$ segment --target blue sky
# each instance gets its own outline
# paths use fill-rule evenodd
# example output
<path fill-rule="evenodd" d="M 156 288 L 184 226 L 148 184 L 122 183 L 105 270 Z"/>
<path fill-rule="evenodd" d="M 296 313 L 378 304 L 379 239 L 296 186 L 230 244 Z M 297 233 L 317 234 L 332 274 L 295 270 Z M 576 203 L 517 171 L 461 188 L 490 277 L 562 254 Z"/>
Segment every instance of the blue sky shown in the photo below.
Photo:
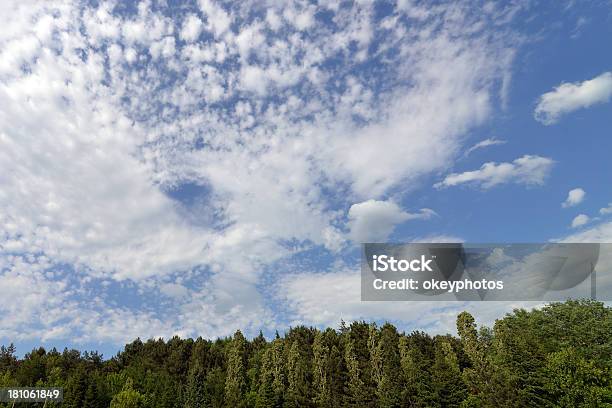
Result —
<path fill-rule="evenodd" d="M 391 320 L 406 330 L 452 331 L 457 312 L 468 308 L 486 325 L 518 304 L 359 302 L 358 242 L 372 241 L 542 242 L 552 240 L 610 242 L 612 235 L 611 161 L 612 75 L 612 4 L 608 2 L 442 2 L 254 2 L 226 3 L 201 0 L 190 2 L 3 2 L 0 12 L 4 29 L 0 36 L 0 312 L 0 343 L 14 342 L 21 354 L 35 345 L 100 349 L 108 357 L 133 337 L 225 336 L 240 328 L 248 334 L 269 333 L 297 324 L 336 326 L 341 319 Z"/>

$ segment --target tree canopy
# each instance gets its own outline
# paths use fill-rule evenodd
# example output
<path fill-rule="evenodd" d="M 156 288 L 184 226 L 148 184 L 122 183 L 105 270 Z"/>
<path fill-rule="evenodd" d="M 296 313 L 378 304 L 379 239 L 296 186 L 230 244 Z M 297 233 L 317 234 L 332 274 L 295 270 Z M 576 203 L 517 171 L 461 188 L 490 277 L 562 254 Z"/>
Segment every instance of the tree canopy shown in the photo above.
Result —
<path fill-rule="evenodd" d="M 232 337 L 214 340 L 173 338 L 169 339 L 134 340 L 115 356 L 105 361 L 99 353 L 37 348 L 17 359 L 14 345 L 0 346 L 0 386 L 56 386 L 64 388 L 64 400 L 60 407 L 92 408 L 313 407 L 612 407 L 612 309 L 599 302 L 586 299 L 551 304 L 535 310 L 518 309 L 497 320 L 493 327 L 477 327 L 474 317 L 465 311 L 457 316 L 457 337 L 450 335 L 431 335 L 419 331 L 403 333 L 390 323 L 379 325 L 362 321 L 341 324 L 338 330 L 331 328 L 293 327 L 269 342 L 262 334 L 249 341 L 239 330 Z"/>

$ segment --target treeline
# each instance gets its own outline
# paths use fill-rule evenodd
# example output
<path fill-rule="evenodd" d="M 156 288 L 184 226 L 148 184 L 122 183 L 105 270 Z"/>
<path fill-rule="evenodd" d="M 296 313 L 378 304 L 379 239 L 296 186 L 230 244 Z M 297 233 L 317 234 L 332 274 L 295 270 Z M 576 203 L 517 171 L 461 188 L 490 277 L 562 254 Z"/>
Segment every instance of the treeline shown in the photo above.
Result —
<path fill-rule="evenodd" d="M 423 332 L 401 333 L 390 323 L 379 326 L 364 322 L 342 323 L 339 330 L 296 327 L 268 342 L 261 334 L 249 341 L 238 330 L 233 337 L 214 341 L 202 339 L 135 340 L 116 356 L 106 361 L 97 353 L 35 349 L 20 360 L 16 358 L 14 346 L 2 347 L 0 351 L 0 386 L 58 386 L 64 388 L 64 402 L 58 405 L 71 408 L 134 407 L 168 408 L 227 407 L 575 407 L 612 407 L 612 309 L 599 302 L 585 300 L 551 304 L 539 310 L 526 311 L 519 309 L 497 321 L 492 329 L 483 327 L 478 330 L 473 317 L 465 311 L 457 317 L 458 338 L 450 335 L 431 336 Z"/>

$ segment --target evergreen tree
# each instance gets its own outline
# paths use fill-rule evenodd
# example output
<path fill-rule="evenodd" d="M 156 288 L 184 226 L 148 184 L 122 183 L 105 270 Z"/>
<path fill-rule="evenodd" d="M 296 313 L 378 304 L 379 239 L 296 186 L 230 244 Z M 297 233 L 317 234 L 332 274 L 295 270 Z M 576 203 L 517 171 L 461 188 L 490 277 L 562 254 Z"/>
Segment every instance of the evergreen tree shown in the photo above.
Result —
<path fill-rule="evenodd" d="M 205 384 L 206 407 L 215 408 L 220 408 L 225 406 L 224 401 L 225 379 L 225 372 L 220 367 L 216 367 L 207 372 Z"/>
<path fill-rule="evenodd" d="M 228 358 L 227 373 L 225 385 L 225 398 L 226 406 L 231 407 L 242 407 L 245 403 L 244 395 L 246 390 L 246 340 L 239 330 L 235 334 L 231 344 Z"/>
<path fill-rule="evenodd" d="M 257 398 L 257 407 L 275 407 L 279 408 L 284 405 L 286 382 L 286 374 L 284 356 L 284 342 L 277 334 L 277 338 L 271 342 L 264 356 L 262 367 L 262 372 L 260 378 L 260 383 L 259 392 Z"/>
<path fill-rule="evenodd" d="M 372 375 L 376 384 L 376 394 L 379 407 L 396 407 L 400 405 L 401 397 L 401 374 L 399 350 L 399 336 L 396 329 L 393 325 L 387 323 L 379 330 L 373 325 L 371 326 L 369 343 L 370 343 L 372 371 Z"/>
<path fill-rule="evenodd" d="M 194 365 L 190 370 L 186 387 L 184 408 L 206 408 L 206 397 L 205 390 L 206 374 L 204 368 L 200 365 Z"/>
<path fill-rule="evenodd" d="M 313 362 L 313 375 L 314 397 L 314 401 L 318 407 L 332 407 L 331 369 L 329 359 L 330 352 L 329 347 L 326 343 L 325 340 L 324 332 L 317 332 L 313 346 L 314 361 Z"/>
<path fill-rule="evenodd" d="M 123 390 L 113 397 L 112 402 L 111 400 L 110 408 L 143 408 L 145 405 L 145 398 L 137 391 L 133 389 L 133 382 L 131 378 L 128 378 L 124 387 Z"/>
<path fill-rule="evenodd" d="M 486 406 L 495 406 L 496 403 L 495 398 L 491 398 L 492 380 L 494 367 L 491 365 L 483 343 L 479 339 L 474 317 L 469 312 L 461 312 L 457 318 L 457 331 L 460 337 L 462 346 L 471 365 L 463 370 L 463 376 L 471 394 L 475 396 L 471 400 L 473 404 L 477 404 L 477 402 Z M 496 373 L 495 378 L 501 377 L 501 373 Z"/>
<path fill-rule="evenodd" d="M 82 408 L 104 408 L 106 404 L 102 395 L 99 388 L 97 378 L 93 378 L 90 382 L 85 393 Z"/>
<path fill-rule="evenodd" d="M 311 405 L 310 391 L 311 391 L 310 373 L 311 371 L 309 358 L 309 354 L 307 350 L 308 346 L 300 337 L 293 341 L 289 350 L 287 361 L 287 378 L 288 382 L 286 399 L 285 404 L 286 407 L 306 407 Z"/>
<path fill-rule="evenodd" d="M 368 345 L 370 326 L 364 322 L 354 322 L 343 332 L 344 356 L 347 374 L 345 403 L 350 406 L 371 407 L 376 406 L 375 401 L 375 390 L 370 361 L 370 352 Z"/>
<path fill-rule="evenodd" d="M 451 345 L 450 341 L 445 338 L 441 338 L 436 343 L 435 363 L 432 369 L 432 380 L 437 402 L 441 407 L 459 407 L 467 395 L 466 388 L 461 373 L 457 356 Z"/>
<path fill-rule="evenodd" d="M 338 348 L 336 331 L 330 329 L 317 332 L 313 344 L 313 401 L 317 407 L 329 408 L 341 405 L 342 399 L 342 384 L 341 365 L 342 359 Z"/>
<path fill-rule="evenodd" d="M 420 333 L 415 333 L 409 336 L 402 336 L 399 341 L 400 363 L 402 370 L 404 387 L 402 393 L 402 406 L 409 407 L 429 407 L 433 406 L 436 400 L 436 396 L 432 386 L 432 380 L 429 370 L 431 362 L 423 346 L 423 342 L 418 341 L 423 339 L 428 343 L 433 342 L 430 337 Z"/>
<path fill-rule="evenodd" d="M 67 408 L 80 408 L 84 405 L 85 395 L 88 388 L 88 384 L 86 374 L 82 368 L 78 368 L 68 380 L 64 392 L 64 399 L 63 406 Z"/>

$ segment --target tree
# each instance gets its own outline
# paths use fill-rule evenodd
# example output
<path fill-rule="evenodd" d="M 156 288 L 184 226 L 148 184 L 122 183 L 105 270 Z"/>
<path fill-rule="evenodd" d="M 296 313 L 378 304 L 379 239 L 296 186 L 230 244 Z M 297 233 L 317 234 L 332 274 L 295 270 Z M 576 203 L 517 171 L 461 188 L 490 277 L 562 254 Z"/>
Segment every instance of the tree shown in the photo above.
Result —
<path fill-rule="evenodd" d="M 435 363 L 432 369 L 432 382 L 438 404 L 442 407 L 459 407 L 462 402 L 467 396 L 466 388 L 462 378 L 457 356 L 449 340 L 442 337 L 436 343 Z"/>
<path fill-rule="evenodd" d="M 129 377 L 122 391 L 115 395 L 111 401 L 110 408 L 140 408 L 145 407 L 145 398 L 137 391 L 133 389 L 133 381 Z"/>
<path fill-rule="evenodd" d="M 379 407 L 394 407 L 399 406 L 401 399 L 401 374 L 399 350 L 399 336 L 396 329 L 393 325 L 387 323 L 378 330 L 372 325 L 370 331 L 370 347 L 372 370 L 372 375 L 376 385 L 376 394 Z"/>
<path fill-rule="evenodd" d="M 282 407 L 284 403 L 286 383 L 286 371 L 284 357 L 284 343 L 281 338 L 277 338 L 271 342 L 264 356 L 262 364 L 262 371 L 260 379 L 260 385 L 257 400 L 257 407 Z"/>
<path fill-rule="evenodd" d="M 239 330 L 235 334 L 231 344 L 228 358 L 227 373 L 225 385 L 225 402 L 228 407 L 242 407 L 245 403 L 244 395 L 246 390 L 246 340 Z"/>
<path fill-rule="evenodd" d="M 303 339 L 298 338 L 293 341 L 289 350 L 287 361 L 287 378 L 288 382 L 287 393 L 285 404 L 286 407 L 305 407 L 311 405 L 310 390 L 311 392 L 310 372 L 311 372 L 308 349 L 308 345 L 304 343 Z"/>
<path fill-rule="evenodd" d="M 353 322 L 348 329 L 344 326 L 342 335 L 344 346 L 344 356 L 347 374 L 346 385 L 346 405 L 352 406 L 369 407 L 376 406 L 375 401 L 375 386 L 372 374 L 372 366 L 370 362 L 370 350 L 368 345 L 370 330 L 370 326 L 364 322 Z"/>
<path fill-rule="evenodd" d="M 432 388 L 432 381 L 429 369 L 431 365 L 431 359 L 428 352 L 428 348 L 432 347 L 432 338 L 423 333 L 416 332 L 408 336 L 402 336 L 399 341 L 400 363 L 402 371 L 404 387 L 402 393 L 402 406 L 411 407 L 432 407 L 436 400 L 435 392 Z"/>
<path fill-rule="evenodd" d="M 97 380 L 97 378 L 92 378 L 89 383 L 86 390 L 83 400 L 82 408 L 103 408 L 108 405 L 108 402 L 104 400 L 104 398 L 100 391 Z"/>
<path fill-rule="evenodd" d="M 551 401 L 555 407 L 572 408 L 612 406 L 612 376 L 608 369 L 598 368 L 593 361 L 587 360 L 579 354 L 575 348 L 570 347 L 548 355 L 545 370 L 547 380 L 545 386 L 551 397 Z"/>
<path fill-rule="evenodd" d="M 340 351 L 339 337 L 334 330 L 329 328 L 324 331 L 317 332 L 313 344 L 313 400 L 316 406 L 321 407 L 336 407 L 342 405 L 344 376 L 343 357 Z"/>
<path fill-rule="evenodd" d="M 457 331 L 461 340 L 461 344 L 469 359 L 470 365 L 463 370 L 463 376 L 466 383 L 471 394 L 477 397 L 471 399 L 475 405 L 482 397 L 487 396 L 490 401 L 490 405 L 495 406 L 495 398 L 491 398 L 491 388 L 492 384 L 491 380 L 494 368 L 491 364 L 487 356 L 485 347 L 480 341 L 474 318 L 470 313 L 464 311 L 457 316 Z"/>
<path fill-rule="evenodd" d="M 206 395 L 205 391 L 206 373 L 203 367 L 199 365 L 195 365 L 190 370 L 187 383 L 184 408 L 202 408 L 206 407 Z"/>

